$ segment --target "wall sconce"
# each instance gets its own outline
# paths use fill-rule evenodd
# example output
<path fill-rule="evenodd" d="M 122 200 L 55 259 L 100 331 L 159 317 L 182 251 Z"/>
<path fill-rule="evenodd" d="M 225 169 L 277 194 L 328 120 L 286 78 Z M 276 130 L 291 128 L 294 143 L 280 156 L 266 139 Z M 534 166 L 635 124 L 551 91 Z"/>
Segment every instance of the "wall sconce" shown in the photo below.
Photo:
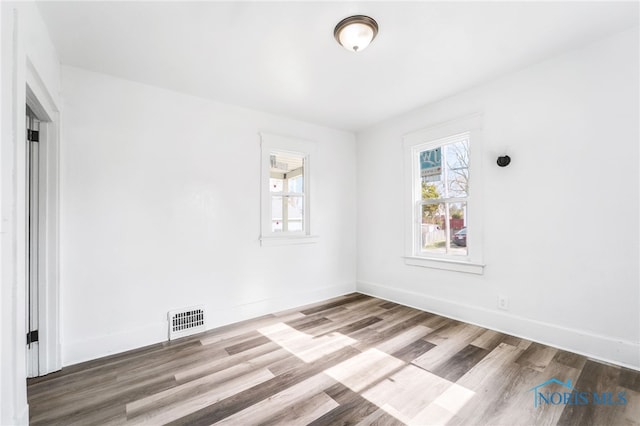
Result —
<path fill-rule="evenodd" d="M 503 156 L 501 156 L 497 158 L 497 165 L 500 167 L 505 167 L 509 165 L 511 161 L 511 158 L 507 155 Z"/>
<path fill-rule="evenodd" d="M 334 30 L 334 36 L 338 43 L 348 50 L 355 52 L 362 51 L 371 43 L 378 33 L 378 25 L 376 21 L 368 16 L 360 15 L 355 15 L 344 19 L 337 24 Z"/>

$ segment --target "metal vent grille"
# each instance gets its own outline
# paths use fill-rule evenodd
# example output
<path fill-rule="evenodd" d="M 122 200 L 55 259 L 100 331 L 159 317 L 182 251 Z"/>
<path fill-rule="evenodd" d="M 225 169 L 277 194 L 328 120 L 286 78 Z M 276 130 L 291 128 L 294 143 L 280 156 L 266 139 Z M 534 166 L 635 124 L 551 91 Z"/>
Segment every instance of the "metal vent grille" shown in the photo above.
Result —
<path fill-rule="evenodd" d="M 169 328 L 169 340 L 170 340 L 194 334 L 205 330 L 205 321 L 204 308 L 200 306 L 192 307 L 168 312 Z"/>

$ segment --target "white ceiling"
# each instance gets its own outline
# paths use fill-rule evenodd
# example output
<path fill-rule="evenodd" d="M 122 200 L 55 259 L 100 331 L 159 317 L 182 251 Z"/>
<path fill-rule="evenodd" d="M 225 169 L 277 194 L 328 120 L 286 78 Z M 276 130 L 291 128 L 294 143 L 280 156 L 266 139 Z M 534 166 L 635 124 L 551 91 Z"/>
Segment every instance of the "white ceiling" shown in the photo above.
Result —
<path fill-rule="evenodd" d="M 62 63 L 220 101 L 348 130 L 356 130 L 450 95 L 501 75 L 638 24 L 639 2 L 322 2 L 38 2 Z M 339 47 L 332 36 L 337 21 L 354 14 L 366 14 L 377 20 L 381 31 L 369 48 L 356 54 Z"/>

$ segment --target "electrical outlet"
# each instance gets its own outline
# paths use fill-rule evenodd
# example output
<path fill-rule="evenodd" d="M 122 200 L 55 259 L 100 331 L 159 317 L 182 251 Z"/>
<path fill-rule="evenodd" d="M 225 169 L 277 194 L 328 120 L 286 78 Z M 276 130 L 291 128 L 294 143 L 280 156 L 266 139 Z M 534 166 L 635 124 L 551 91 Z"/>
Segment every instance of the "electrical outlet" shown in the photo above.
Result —
<path fill-rule="evenodd" d="M 503 295 L 498 295 L 497 301 L 497 305 L 498 309 L 504 310 L 508 310 L 509 308 L 509 298 Z"/>

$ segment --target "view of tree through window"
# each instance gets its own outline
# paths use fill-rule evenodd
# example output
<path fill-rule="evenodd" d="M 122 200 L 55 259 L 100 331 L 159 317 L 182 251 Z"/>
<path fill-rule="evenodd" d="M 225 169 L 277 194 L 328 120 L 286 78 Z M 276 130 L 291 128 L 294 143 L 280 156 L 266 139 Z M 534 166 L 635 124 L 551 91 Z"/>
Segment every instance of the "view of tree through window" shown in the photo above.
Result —
<path fill-rule="evenodd" d="M 456 255 L 467 255 L 467 200 L 469 188 L 469 141 L 465 138 L 441 146 L 437 148 L 420 152 L 422 188 L 421 206 L 421 248 L 423 252 Z"/>

